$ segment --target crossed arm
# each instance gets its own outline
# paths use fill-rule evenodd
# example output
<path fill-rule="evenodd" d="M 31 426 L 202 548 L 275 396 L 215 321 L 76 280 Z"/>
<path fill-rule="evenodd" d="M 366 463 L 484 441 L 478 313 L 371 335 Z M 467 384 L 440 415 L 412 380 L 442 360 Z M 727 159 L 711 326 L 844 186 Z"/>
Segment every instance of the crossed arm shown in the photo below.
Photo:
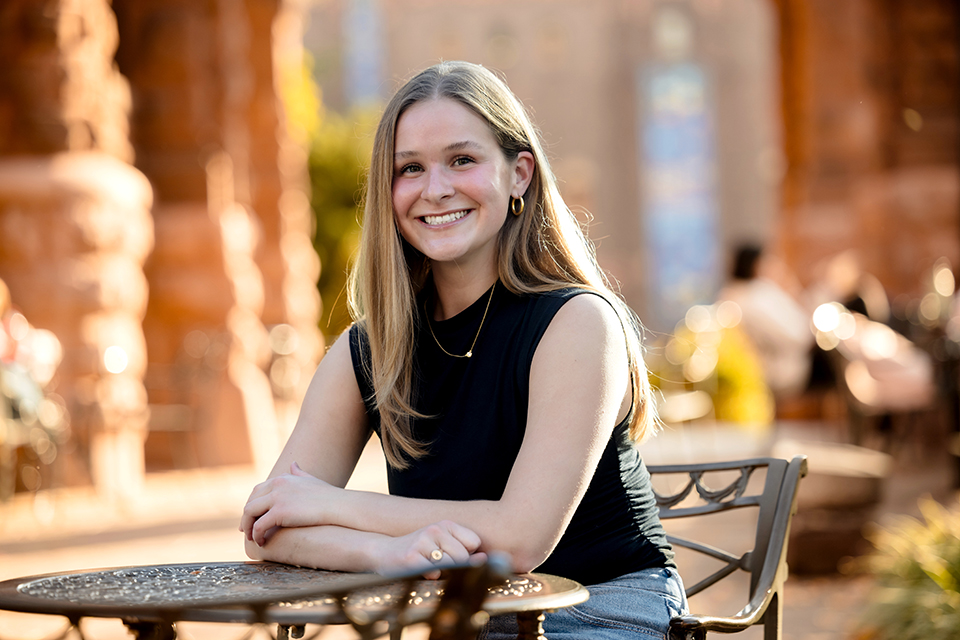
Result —
<path fill-rule="evenodd" d="M 478 553 L 501 550 L 510 554 L 516 571 L 531 571 L 548 557 L 565 529 L 584 494 L 614 425 L 627 413 L 631 396 L 623 331 L 613 310 L 598 296 L 580 295 L 567 302 L 556 315 L 541 341 L 532 364 L 527 426 L 524 440 L 501 499 L 494 501 L 451 501 L 415 499 L 343 489 L 370 434 L 350 358 L 348 340 L 342 336 L 324 358 L 308 390 L 297 425 L 267 481 L 256 486 L 245 507 L 240 527 L 247 535 L 246 552 L 254 558 L 328 569 L 381 572 L 407 568 L 430 569 L 430 552 L 437 548 L 459 563 Z"/>

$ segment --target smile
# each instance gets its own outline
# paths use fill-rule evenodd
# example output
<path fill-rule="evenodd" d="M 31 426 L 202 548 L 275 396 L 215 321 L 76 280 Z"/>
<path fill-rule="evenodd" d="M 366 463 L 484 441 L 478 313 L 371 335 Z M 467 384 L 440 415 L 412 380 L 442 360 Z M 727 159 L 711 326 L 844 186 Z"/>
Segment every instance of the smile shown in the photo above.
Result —
<path fill-rule="evenodd" d="M 420 218 L 424 223 L 430 226 L 436 226 L 456 221 L 466 216 L 471 210 L 468 209 L 441 215 L 427 216 Z"/>

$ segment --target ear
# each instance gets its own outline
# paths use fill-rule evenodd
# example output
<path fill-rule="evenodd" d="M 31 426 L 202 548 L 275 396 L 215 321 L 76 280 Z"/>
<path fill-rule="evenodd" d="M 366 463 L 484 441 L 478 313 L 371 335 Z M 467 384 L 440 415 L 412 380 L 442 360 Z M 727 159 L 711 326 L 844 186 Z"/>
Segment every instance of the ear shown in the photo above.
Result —
<path fill-rule="evenodd" d="M 514 179 L 514 183 L 511 192 L 512 197 L 518 198 L 523 196 L 526 192 L 533 177 L 535 169 L 535 161 L 531 152 L 527 151 L 521 151 L 515 160 Z"/>

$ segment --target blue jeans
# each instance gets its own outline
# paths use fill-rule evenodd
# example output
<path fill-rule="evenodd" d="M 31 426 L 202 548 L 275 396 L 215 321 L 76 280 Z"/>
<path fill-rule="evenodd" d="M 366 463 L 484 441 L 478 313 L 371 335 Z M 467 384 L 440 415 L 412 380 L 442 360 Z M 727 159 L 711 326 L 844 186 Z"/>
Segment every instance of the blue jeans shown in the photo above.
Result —
<path fill-rule="evenodd" d="M 547 613 L 543 625 L 546 640 L 615 640 L 627 638 L 645 638 L 667 640 L 670 618 L 688 612 L 687 602 L 682 581 L 676 569 L 652 568 L 624 575 L 604 583 L 589 586 L 590 598 L 582 604 Z M 517 635 L 516 615 L 495 616 L 480 632 L 477 640 L 514 640 Z"/>

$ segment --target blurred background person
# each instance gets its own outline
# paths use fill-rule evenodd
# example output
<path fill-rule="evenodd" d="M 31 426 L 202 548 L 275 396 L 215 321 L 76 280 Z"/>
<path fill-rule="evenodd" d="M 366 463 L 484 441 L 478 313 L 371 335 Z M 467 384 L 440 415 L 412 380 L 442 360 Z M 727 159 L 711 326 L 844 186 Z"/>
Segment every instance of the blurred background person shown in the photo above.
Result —
<path fill-rule="evenodd" d="M 742 315 L 740 326 L 755 348 L 760 358 L 769 388 L 777 400 L 797 397 L 807 388 L 810 378 L 814 337 L 811 331 L 809 314 L 798 301 L 781 283 L 788 272 L 756 245 L 743 245 L 737 249 L 734 258 L 730 282 L 720 291 L 718 302 L 730 301 L 738 306 Z"/>

